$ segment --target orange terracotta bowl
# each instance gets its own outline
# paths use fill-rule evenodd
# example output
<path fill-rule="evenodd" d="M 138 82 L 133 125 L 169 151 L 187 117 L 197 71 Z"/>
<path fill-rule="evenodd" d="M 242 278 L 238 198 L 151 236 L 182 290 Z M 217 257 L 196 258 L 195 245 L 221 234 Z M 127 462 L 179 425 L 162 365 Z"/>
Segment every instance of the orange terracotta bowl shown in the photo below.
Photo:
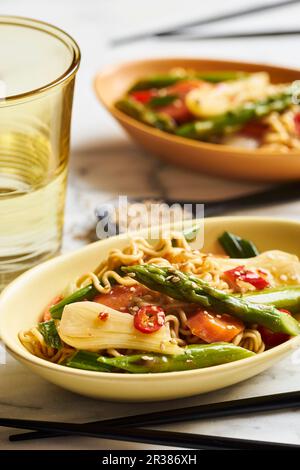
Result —
<path fill-rule="evenodd" d="M 274 151 L 258 149 L 252 150 L 197 141 L 172 135 L 141 123 L 118 110 L 114 104 L 128 89 L 136 80 L 148 75 L 168 72 L 171 68 L 178 67 L 190 68 L 199 71 L 218 71 L 233 70 L 251 72 L 265 71 L 269 73 L 273 83 L 287 83 L 300 79 L 300 70 L 253 63 L 200 59 L 169 58 L 171 59 L 160 58 L 160 59 L 139 60 L 108 67 L 98 74 L 95 79 L 95 88 L 98 98 L 134 141 L 149 152 L 169 162 L 204 173 L 226 177 L 257 181 L 284 181 L 300 179 L 300 151 L 296 150 L 285 153 Z"/>

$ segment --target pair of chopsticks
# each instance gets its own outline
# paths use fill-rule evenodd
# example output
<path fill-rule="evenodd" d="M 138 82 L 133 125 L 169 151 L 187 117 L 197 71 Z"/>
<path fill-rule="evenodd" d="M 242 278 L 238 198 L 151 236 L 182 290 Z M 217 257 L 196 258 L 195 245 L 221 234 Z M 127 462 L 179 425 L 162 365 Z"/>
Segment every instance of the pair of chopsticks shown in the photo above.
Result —
<path fill-rule="evenodd" d="M 177 36 L 186 29 L 195 27 L 199 27 L 217 23 L 250 15 L 280 8 L 299 3 L 300 0 L 286 0 L 284 1 L 279 1 L 271 3 L 258 5 L 257 6 L 236 10 L 231 12 L 191 21 L 189 22 L 182 23 L 172 28 L 157 31 L 135 34 L 130 36 L 117 38 L 111 40 L 111 44 L 115 46 L 150 38 L 155 38 Z M 277 31 L 271 35 L 285 34 Z M 252 36 L 244 36 L 248 38 Z M 284 33 L 288 35 L 288 32 Z M 268 33 L 264 33 L 266 36 Z"/>
<path fill-rule="evenodd" d="M 283 393 L 236 400 L 162 411 L 80 424 L 5 418 L 0 418 L 0 426 L 12 427 L 38 431 L 9 436 L 11 441 L 15 441 L 72 435 L 78 435 L 123 441 L 136 442 L 158 445 L 163 445 L 195 449 L 277 450 L 284 449 L 300 449 L 300 445 L 270 442 L 186 433 L 147 429 L 142 429 L 147 426 L 159 425 L 223 417 L 232 417 L 242 415 L 295 408 L 300 408 L 300 391 Z"/>

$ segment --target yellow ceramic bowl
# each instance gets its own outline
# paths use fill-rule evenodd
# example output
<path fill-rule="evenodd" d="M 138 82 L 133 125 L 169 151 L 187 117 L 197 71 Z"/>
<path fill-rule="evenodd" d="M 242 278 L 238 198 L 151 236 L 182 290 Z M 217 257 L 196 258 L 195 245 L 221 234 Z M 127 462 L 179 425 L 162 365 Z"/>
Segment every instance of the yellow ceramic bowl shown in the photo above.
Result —
<path fill-rule="evenodd" d="M 161 58 L 135 61 L 109 67 L 97 75 L 95 81 L 95 91 L 100 101 L 135 141 L 147 150 L 169 162 L 209 174 L 227 177 L 258 181 L 285 181 L 300 178 L 300 151 L 291 151 L 287 153 L 265 150 L 249 150 L 241 148 L 212 144 L 172 135 L 141 123 L 118 110 L 114 105 L 117 100 L 122 97 L 135 80 L 148 75 L 167 72 L 173 67 L 183 67 L 203 71 L 234 70 L 250 72 L 265 71 L 269 73 L 273 83 L 288 83 L 300 79 L 300 70 L 277 67 L 269 65 L 218 60 L 175 58 L 169 59 Z"/>
<path fill-rule="evenodd" d="M 190 396 L 222 388 L 239 382 L 255 375 L 266 369 L 300 345 L 300 336 L 259 355 L 228 364 L 203 369 L 180 372 L 135 375 L 86 371 L 68 368 L 48 362 L 32 355 L 23 347 L 18 338 L 18 332 L 36 325 L 41 312 L 50 299 L 59 293 L 66 284 L 77 276 L 94 268 L 107 254 L 110 249 L 124 246 L 128 240 L 127 236 L 112 238 L 89 245 L 73 253 L 58 257 L 40 265 L 22 275 L 5 289 L 0 298 L 0 326 L 1 336 L 10 353 L 34 372 L 53 383 L 77 393 L 97 398 L 124 401 L 137 401 L 164 400 Z M 226 229 L 253 240 L 261 250 L 280 248 L 300 256 L 300 223 L 287 220 L 239 217 L 209 218 L 205 222 L 205 241 L 204 250 L 216 252 L 220 250 L 216 241 L 217 237 Z"/>

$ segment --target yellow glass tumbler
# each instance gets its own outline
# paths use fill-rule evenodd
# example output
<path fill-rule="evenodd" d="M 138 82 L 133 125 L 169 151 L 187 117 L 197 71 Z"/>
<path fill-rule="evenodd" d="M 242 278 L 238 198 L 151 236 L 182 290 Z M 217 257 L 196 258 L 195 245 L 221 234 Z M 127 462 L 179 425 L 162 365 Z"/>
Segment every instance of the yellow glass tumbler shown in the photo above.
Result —
<path fill-rule="evenodd" d="M 70 135 L 70 126 L 74 83 L 80 60 L 80 50 L 75 41 L 63 31 L 46 23 L 24 18 L 0 16 L 0 202 L 0 290 L 15 277 L 30 267 L 55 255 L 59 250 L 61 245 Z"/>

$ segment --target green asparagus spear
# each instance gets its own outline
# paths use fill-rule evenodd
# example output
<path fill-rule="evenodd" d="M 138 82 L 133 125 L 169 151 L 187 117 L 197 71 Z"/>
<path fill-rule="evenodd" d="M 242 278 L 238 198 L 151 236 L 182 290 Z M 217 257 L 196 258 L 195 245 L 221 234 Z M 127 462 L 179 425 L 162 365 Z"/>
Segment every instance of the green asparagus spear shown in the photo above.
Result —
<path fill-rule="evenodd" d="M 96 352 L 86 351 L 77 351 L 74 355 L 66 359 L 63 365 L 70 367 L 79 369 L 96 371 L 101 372 L 108 372 L 112 368 L 108 365 L 101 364 L 97 361 L 99 356 Z"/>
<path fill-rule="evenodd" d="M 223 248 L 227 255 L 228 255 L 232 258 L 248 258 L 253 257 L 258 255 L 259 253 L 254 243 L 248 240 L 242 238 L 232 233 L 226 231 L 217 239 Z"/>
<path fill-rule="evenodd" d="M 137 91 L 150 89 L 155 88 L 162 88 L 167 87 L 173 85 L 178 82 L 185 80 L 193 80 L 197 79 L 214 83 L 218 83 L 224 81 L 236 80 L 244 78 L 249 75 L 245 72 L 233 71 L 213 71 L 211 72 L 200 72 L 181 74 L 168 74 L 154 75 L 138 81 L 134 84 L 130 91 Z"/>
<path fill-rule="evenodd" d="M 62 345 L 62 343 L 57 331 L 56 325 L 54 320 L 50 320 L 48 321 L 39 323 L 37 328 L 43 336 L 46 344 L 51 347 L 55 349 L 61 349 Z"/>
<path fill-rule="evenodd" d="M 159 267 L 155 265 L 135 265 L 121 268 L 124 272 L 134 274 L 134 278 L 151 289 L 165 294 L 173 298 L 189 302 L 196 303 L 216 311 L 229 313 L 248 324 L 255 323 L 265 326 L 275 332 L 280 332 L 289 334 L 294 336 L 300 334 L 300 325 L 296 319 L 271 305 L 260 304 L 251 302 L 243 298 L 232 295 L 212 287 L 204 281 L 193 275 L 184 273 L 172 268 Z"/>
<path fill-rule="evenodd" d="M 246 299 L 247 301 L 262 304 L 275 306 L 277 308 L 282 308 L 295 313 L 300 312 L 300 286 L 286 286 L 281 288 L 276 288 L 259 291 L 250 292 L 243 295 L 242 298 Z"/>
<path fill-rule="evenodd" d="M 129 97 L 126 97 L 116 102 L 115 106 L 121 111 L 143 123 L 167 132 L 173 132 L 176 126 L 175 121 L 171 118 L 165 114 L 161 113 L 157 113 L 146 107 L 141 103 L 134 100 Z"/>
<path fill-rule="evenodd" d="M 239 127 L 243 126 L 252 120 L 264 117 L 274 111 L 282 112 L 291 105 L 291 93 L 288 89 L 286 92 L 268 97 L 269 98 L 263 100 L 245 104 L 235 109 L 214 117 L 213 119 L 199 120 L 185 124 L 177 128 L 175 132 L 177 135 L 188 138 L 204 140 L 214 135 L 221 135 L 225 132 L 234 131 Z"/>
<path fill-rule="evenodd" d="M 138 354 L 127 356 L 122 356 L 111 358 L 99 355 L 98 362 L 104 365 L 113 367 L 133 373 L 154 373 L 180 371 L 196 369 L 214 366 L 243 359 L 254 355 L 254 353 L 243 348 L 236 346 L 231 343 L 213 343 L 209 344 L 193 345 L 184 348 L 182 354 L 170 356 L 150 353 L 144 354 Z"/>

